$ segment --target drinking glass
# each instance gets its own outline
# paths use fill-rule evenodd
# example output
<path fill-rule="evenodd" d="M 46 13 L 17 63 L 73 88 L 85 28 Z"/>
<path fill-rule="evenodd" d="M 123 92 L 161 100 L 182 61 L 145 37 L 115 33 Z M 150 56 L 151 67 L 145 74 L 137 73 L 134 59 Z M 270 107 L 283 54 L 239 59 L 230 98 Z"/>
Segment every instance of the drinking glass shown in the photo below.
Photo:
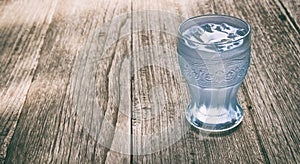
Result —
<path fill-rule="evenodd" d="M 210 132 L 220 132 L 229 130 L 239 125 L 243 118 L 243 110 L 240 106 L 236 98 L 238 89 L 246 75 L 250 62 L 250 27 L 248 23 L 238 18 L 225 15 L 203 15 L 190 18 L 183 22 L 179 27 L 179 37 L 177 49 L 180 68 L 181 72 L 187 83 L 189 88 L 191 99 L 186 111 L 186 117 L 190 124 L 199 129 Z"/>

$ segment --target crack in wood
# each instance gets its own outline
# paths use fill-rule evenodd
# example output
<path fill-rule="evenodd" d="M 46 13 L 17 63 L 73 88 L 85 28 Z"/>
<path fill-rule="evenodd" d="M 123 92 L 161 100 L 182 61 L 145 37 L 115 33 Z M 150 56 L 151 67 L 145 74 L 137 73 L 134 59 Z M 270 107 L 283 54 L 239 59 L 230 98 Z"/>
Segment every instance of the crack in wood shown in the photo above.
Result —
<path fill-rule="evenodd" d="M 292 25 L 298 33 L 299 35 L 300 33 L 300 28 L 298 23 L 300 23 L 300 22 L 296 22 L 294 18 L 291 14 L 289 10 L 284 4 L 282 0 L 277 0 L 280 4 L 283 9 L 284 9 L 284 13 L 286 14 Z M 286 21 L 286 19 L 285 15 L 279 15 L 279 18 L 284 21 L 285 19 Z M 299 4 L 298 3 L 299 7 L 300 5 L 299 6 L 300 2 L 298 2 Z"/>

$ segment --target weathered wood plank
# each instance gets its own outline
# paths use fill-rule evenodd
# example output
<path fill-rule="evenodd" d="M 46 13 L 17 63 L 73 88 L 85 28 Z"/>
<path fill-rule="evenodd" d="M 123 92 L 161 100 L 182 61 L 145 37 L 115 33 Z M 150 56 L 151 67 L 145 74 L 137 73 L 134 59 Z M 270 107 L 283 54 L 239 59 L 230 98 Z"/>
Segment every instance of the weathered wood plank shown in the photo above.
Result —
<path fill-rule="evenodd" d="M 4 145 L 4 141 L 6 137 L 7 136 L 0 136 L 0 145 Z M 4 161 L 6 154 L 1 154 L 0 163 L 0 164 L 4 163 Z M 2 153 L 5 151 L 0 152 Z M 5 150 L 6 152 L 6 149 Z"/>
<path fill-rule="evenodd" d="M 99 134 L 99 139 L 101 144 L 109 148 L 105 159 L 105 163 L 130 163 L 131 157 L 131 108 L 132 104 L 131 95 L 131 73 L 132 69 L 131 58 L 131 28 L 132 24 L 131 11 L 131 1 L 118 1 L 118 9 L 110 22 L 107 41 L 105 44 L 103 55 L 101 57 L 103 61 L 98 64 L 98 70 L 99 79 L 96 83 L 104 86 L 99 88 L 99 94 L 98 101 L 103 104 L 107 103 L 106 110 Z M 102 95 L 106 93 L 107 99 L 103 99 Z M 106 91 L 102 90 L 105 89 L 104 85 L 106 85 Z M 103 84 L 103 80 L 107 81 Z M 103 74 L 107 74 L 104 77 Z"/>
<path fill-rule="evenodd" d="M 158 6 L 165 2 L 151 1 L 133 1 L 133 44 L 133 68 L 134 72 L 132 97 L 133 101 L 132 118 L 132 130 L 133 136 L 132 141 L 133 163 L 138 163 L 142 161 L 146 163 L 160 163 L 166 159 L 170 164 L 173 158 L 168 147 L 181 139 L 187 129 L 186 129 L 182 110 L 185 106 L 180 103 L 188 100 L 186 88 L 182 88 L 183 80 L 180 75 L 178 65 L 175 64 L 177 59 L 175 48 L 176 44 L 177 28 L 182 19 L 179 14 L 161 10 Z"/>
<path fill-rule="evenodd" d="M 185 1 L 135 1 L 131 3 L 126 1 L 103 1 L 95 2 L 74 0 L 58 1 L 58 7 L 55 2 L 13 1 L 0 1 L 0 12 L 0 163 L 5 161 L 6 147 L 10 142 L 6 162 L 73 163 L 103 162 L 112 163 L 204 163 L 251 162 L 259 163 L 278 162 L 299 163 L 299 126 L 299 67 L 300 36 L 291 23 L 282 19 L 282 15 L 287 17 L 285 10 L 278 1 L 267 0 L 263 1 L 253 0 L 232 1 L 210 0 L 200 1 L 191 0 Z M 189 95 L 185 84 L 178 67 L 176 49 L 176 30 L 183 17 L 188 17 L 209 13 L 222 13 L 241 17 L 252 24 L 252 63 L 247 77 L 238 95 L 246 114 L 242 125 L 237 128 L 235 132 L 220 136 L 208 137 L 188 125 L 181 113 L 185 110 Z M 292 14 L 298 12 L 292 8 L 295 2 L 282 2 Z M 294 19 L 299 15 L 293 14 Z M 133 154 L 132 158 L 127 154 Z"/>
<path fill-rule="evenodd" d="M 183 1 L 179 2 L 169 1 L 165 1 L 161 2 L 157 1 L 134 1 L 133 10 L 144 11 L 133 16 L 133 31 L 139 31 L 133 34 L 133 52 L 137 52 L 137 57 L 133 59 L 134 63 L 134 68 L 138 73 L 134 77 L 134 92 L 133 90 L 134 102 L 133 114 L 137 117 L 133 124 L 133 132 L 135 135 L 133 139 L 133 151 L 140 155 L 133 157 L 133 163 L 139 163 L 140 161 L 152 163 L 213 163 L 238 162 L 265 162 L 257 139 L 253 122 L 246 107 L 250 105 L 246 92 L 239 92 L 239 101 L 241 102 L 246 114 L 242 125 L 234 133 L 221 136 L 208 137 L 203 133 L 193 128 L 189 129 L 189 125 L 185 122 L 185 118 L 181 115 L 187 107 L 189 97 L 186 85 L 179 72 L 176 49 L 176 42 L 177 28 L 182 19 L 179 18 L 183 16 L 188 17 L 215 12 L 214 3 L 210 1 Z M 159 113 L 149 120 L 147 117 L 156 112 L 151 95 L 151 87 L 163 85 L 162 93 L 167 92 L 159 96 L 159 89 L 154 97 L 158 97 L 158 104 L 163 104 L 167 102 L 165 106 L 160 106 L 160 110 L 165 110 L 167 114 Z M 160 134 L 159 139 L 161 145 L 159 153 L 154 151 L 156 147 L 155 142 L 146 142 L 149 138 L 141 137 L 149 134 L 156 135 Z M 181 138 L 174 144 L 170 141 L 174 141 L 174 132 L 178 132 Z M 178 131 L 171 131 L 175 124 Z M 172 62 L 172 67 L 169 66 L 165 61 Z M 163 144 L 170 146 L 169 148 L 164 146 Z M 144 155 L 147 153 L 152 153 L 154 154 Z M 169 116 L 175 115 L 174 118 Z"/>
<path fill-rule="evenodd" d="M 44 36 L 47 30 L 52 17 L 56 2 L 51 1 L 37 2 L 32 1 L 24 2 L 16 1 L 12 2 L 1 4 L 0 25 L 0 96 L 0 137 L 0 158 L 5 159 L 7 147 L 10 142 L 15 130 L 16 125 L 23 107 L 29 87 L 33 78 L 34 73 L 36 69 L 41 48 L 44 42 Z M 27 13 L 21 12 L 11 12 L 14 11 L 31 11 Z M 31 10 L 32 8 L 36 8 L 36 10 Z"/>
<path fill-rule="evenodd" d="M 117 1 L 101 1 L 97 2 L 68 0 L 70 1 L 59 1 L 53 20 L 45 37 L 45 43 L 42 48 L 37 70 L 32 83 L 14 136 L 8 150 L 7 162 L 11 162 L 50 163 L 87 163 L 91 162 L 99 163 L 111 158 L 117 161 L 129 161 L 130 156 L 116 153 L 108 153 L 110 146 L 120 138 L 114 138 L 114 128 L 105 126 L 105 121 L 118 129 L 123 128 L 124 131 L 130 131 L 129 121 L 118 114 L 118 105 L 127 108 L 130 104 L 130 98 L 127 94 L 122 83 L 129 84 L 125 76 L 120 75 L 129 71 L 130 65 L 123 67 L 122 60 L 128 53 L 129 38 L 118 40 L 122 33 L 119 31 L 131 29 L 127 25 L 131 17 L 124 17 L 113 23 L 109 21 L 118 14 L 127 13 L 131 6 Z M 126 148 L 130 148 L 130 144 L 126 144 Z M 116 92 L 122 89 L 121 93 Z M 116 79 L 118 75 L 121 79 Z"/>
<path fill-rule="evenodd" d="M 283 20 L 287 19 L 291 19 L 290 21 L 295 25 L 293 26 L 297 26 L 296 29 L 300 32 L 300 1 L 298 0 L 279 0 L 279 2 L 282 6 L 286 13 L 284 16 L 280 15 Z M 285 17 L 286 16 L 288 17 Z"/>
<path fill-rule="evenodd" d="M 245 87 L 251 101 L 252 107 L 250 113 L 253 120 L 258 138 L 264 157 L 267 162 L 276 163 L 299 163 L 300 156 L 299 153 L 299 134 L 300 128 L 299 105 L 299 71 L 300 65 L 299 50 L 300 52 L 299 43 L 300 37 L 298 32 L 291 26 L 290 22 L 282 20 L 277 16 L 284 14 L 273 0 L 259 1 L 254 0 L 250 1 L 225 1 L 215 1 L 216 9 L 219 13 L 230 13 L 246 20 L 252 25 L 252 63 L 247 77 L 245 81 Z"/>

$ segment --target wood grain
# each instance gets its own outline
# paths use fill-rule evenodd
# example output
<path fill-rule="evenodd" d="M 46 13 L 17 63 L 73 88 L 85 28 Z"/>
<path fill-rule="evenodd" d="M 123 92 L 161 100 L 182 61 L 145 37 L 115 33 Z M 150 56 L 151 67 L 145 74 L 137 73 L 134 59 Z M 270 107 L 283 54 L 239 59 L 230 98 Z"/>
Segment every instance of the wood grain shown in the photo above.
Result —
<path fill-rule="evenodd" d="M 214 1 L 214 6 L 213 11 L 217 13 L 224 13 L 237 16 L 249 22 L 252 27 L 252 62 L 251 67 L 245 82 L 245 88 L 249 98 L 249 105 L 251 106 L 250 117 L 253 121 L 255 130 L 257 134 L 257 140 L 260 145 L 262 154 L 266 162 L 288 162 L 293 163 L 299 161 L 299 156 L 296 151 L 299 151 L 299 139 L 298 135 L 299 129 L 299 113 L 297 110 L 299 106 L 299 83 L 298 81 L 299 73 L 295 70 L 299 69 L 299 55 L 299 35 L 289 22 L 283 21 L 277 16 L 284 13 L 276 5 L 273 1 L 240 1 L 236 2 L 228 1 Z M 198 12 L 198 9 L 192 11 Z"/>
<path fill-rule="evenodd" d="M 43 38 L 48 28 L 51 21 L 56 2 L 46 1 L 43 3 L 37 3 L 31 2 L 27 3 L 21 2 L 15 2 L 5 3 L 6 7 L 1 5 L 2 10 L 0 20 L 0 32 L 1 37 L 0 46 L 0 98 L 0 123 L 1 121 L 0 130 L 1 141 L 0 150 L 0 159 L 5 157 L 8 144 L 9 144 L 15 129 L 26 98 L 27 93 L 34 75 L 40 55 L 41 48 L 44 42 Z M 21 10 L 28 11 L 32 8 L 37 8 L 37 10 L 24 14 L 10 11 L 14 10 Z"/>
<path fill-rule="evenodd" d="M 231 1 L 225 3 L 220 1 L 216 1 L 209 3 L 189 1 L 184 6 L 190 9 L 186 15 L 191 16 L 213 12 L 234 15 L 245 19 L 253 25 L 254 41 L 253 63 L 251 69 L 252 70 L 254 66 L 259 65 L 263 62 L 264 67 L 260 68 L 256 73 L 250 71 L 248 79 L 255 79 L 255 81 L 251 81 L 252 86 L 249 86 L 248 80 L 246 80 L 245 89 L 245 97 L 249 98 L 244 106 L 253 109 L 249 112 L 248 121 L 249 131 L 244 132 L 246 135 L 237 132 L 229 136 L 223 137 L 219 140 L 215 137 L 209 141 L 204 142 L 204 146 L 200 144 L 199 147 L 196 146 L 198 152 L 208 152 L 200 154 L 207 157 L 202 159 L 204 161 L 217 162 L 232 161 L 251 161 L 256 160 L 262 162 L 282 162 L 286 161 L 293 162 L 297 162 L 299 157 L 296 152 L 299 148 L 299 141 L 296 136 L 299 131 L 297 128 L 299 124 L 299 114 L 296 109 L 298 101 L 297 101 L 299 93 L 297 89 L 298 82 L 292 80 L 296 80 L 299 74 L 294 74 L 299 65 L 299 58 L 293 54 L 299 53 L 299 36 L 293 29 L 289 23 L 283 22 L 277 16 L 283 12 L 277 9 L 269 6 L 276 6 L 275 2 L 269 1 L 258 3 L 257 1 L 245 2 L 235 3 Z M 290 81 L 283 81 L 284 85 L 279 83 L 275 85 L 271 83 L 273 89 L 269 89 L 268 92 L 260 92 L 261 87 L 250 88 L 256 83 L 260 83 L 257 79 L 259 74 L 267 71 L 265 67 L 269 67 L 268 76 L 262 76 L 258 77 L 265 81 L 269 78 L 274 78 L 270 81 L 279 82 L 281 80 L 274 80 L 280 75 L 290 79 Z M 275 122 L 270 120 L 262 124 L 256 125 L 260 120 L 265 121 L 267 116 L 271 113 L 265 113 L 269 110 L 281 113 L 284 108 L 283 104 L 292 108 L 288 111 L 294 116 L 290 116 L 274 114 L 271 118 L 282 122 L 277 125 L 268 126 L 268 123 Z M 155 159 L 160 161 L 165 156 L 172 156 L 173 152 L 167 151 L 167 155 L 163 153 L 133 158 L 135 162 L 143 160 L 155 163 Z M 286 65 L 280 65 L 281 69 L 271 72 L 271 70 L 275 70 L 274 65 L 268 63 L 273 60 L 281 60 L 282 64 L 287 63 L 293 64 L 292 66 Z M 262 111 L 258 111 L 263 102 L 256 99 L 262 95 L 261 99 L 268 99 L 271 104 L 277 104 L 277 106 L 264 106 Z M 258 53 L 259 48 L 265 50 L 265 46 L 270 46 L 270 52 L 278 52 L 272 54 Z M 279 43 L 283 46 L 287 46 L 287 51 L 283 52 L 273 46 Z M 290 93 L 285 87 L 281 89 L 277 86 L 289 86 L 295 89 Z M 272 95 L 279 95 L 283 101 L 288 101 L 278 103 L 277 97 L 272 97 Z M 288 34 L 288 36 L 283 37 L 276 35 L 280 30 L 282 34 Z M 258 30 L 264 31 L 266 35 L 258 36 Z M 265 131 L 269 131 L 272 136 L 271 138 L 265 135 Z M 273 21 L 269 23 L 262 23 L 271 17 Z M 255 148 L 251 149 L 245 148 L 251 143 Z M 279 149 L 275 147 L 282 147 L 284 151 L 279 154 Z M 285 58 L 280 57 L 282 53 L 289 54 L 289 56 L 285 55 Z M 284 142 L 286 144 L 278 146 L 276 143 Z M 206 11 L 203 11 L 203 6 L 207 6 Z M 248 91 L 255 88 L 257 92 Z M 141 42 L 139 47 L 143 47 L 143 42 Z M 266 41 L 261 39 L 267 36 Z M 146 86 L 149 82 L 145 81 L 147 84 L 141 84 Z M 263 22 L 257 23 L 258 19 Z M 148 7 L 146 1 L 144 6 Z M 250 15 L 249 13 L 256 14 L 258 15 Z M 267 57 L 269 56 L 273 59 L 271 60 Z M 274 127 L 278 127 L 275 132 Z M 288 43 L 297 43 L 295 45 Z M 263 85 L 269 84 L 263 82 Z M 182 146 L 187 149 L 188 146 Z M 162 158 L 158 158 L 159 154 Z M 197 161 L 201 163 L 201 159 Z M 153 25 L 153 21 L 150 25 L 149 26 Z M 276 26 L 277 23 L 281 26 Z M 230 146 L 234 147 L 231 150 Z M 153 4 L 160 4 L 158 2 Z M 269 30 L 262 30 L 264 28 Z M 263 115 L 256 115 L 260 113 Z M 188 152 L 187 150 L 181 152 Z M 160 22 L 162 25 L 164 22 Z M 270 144 L 270 138 L 272 141 Z M 271 95 L 272 99 L 269 98 Z M 292 129 L 296 125 L 296 127 Z"/>
<path fill-rule="evenodd" d="M 300 114 L 298 109 L 300 105 L 299 76 L 300 64 L 299 1 L 291 0 L 252 0 L 228 1 L 218 0 L 144 1 L 134 0 L 118 1 L 60 0 L 39 2 L 31 0 L 22 1 L 0 0 L 0 163 L 161 163 L 300 163 Z M 225 14 L 239 17 L 250 23 L 252 30 L 252 54 L 250 70 L 238 93 L 238 99 L 245 112 L 244 122 L 233 131 L 217 135 L 206 134 L 191 127 L 185 120 L 183 113 L 189 101 L 189 93 L 179 68 L 176 51 L 177 41 L 177 28 L 180 22 L 189 17 L 211 13 Z"/>
<path fill-rule="evenodd" d="M 109 23 L 113 16 L 126 12 L 130 7 L 126 6 L 122 3 L 116 1 L 92 3 L 91 2 L 73 1 L 59 1 L 52 21 L 45 37 L 45 43 L 42 48 L 38 65 L 31 85 L 28 93 L 27 98 L 12 141 L 8 150 L 7 161 L 14 162 L 43 163 L 53 163 L 64 162 L 72 163 L 77 162 L 84 163 L 93 162 L 97 163 L 106 161 L 111 144 L 114 142 L 114 128 L 108 129 L 103 122 L 106 118 L 108 125 L 116 126 L 117 119 L 121 125 L 122 121 L 118 118 L 118 106 L 120 96 L 116 95 L 117 89 L 119 82 L 114 79 L 120 72 L 120 67 L 116 67 L 117 63 L 121 61 L 120 56 L 126 55 L 128 39 L 114 43 L 119 37 L 121 29 L 128 29 L 124 23 L 127 18 L 117 21 L 123 21 L 122 23 L 116 22 L 112 24 Z M 129 162 L 128 156 L 120 156 L 120 160 Z M 99 143 L 102 139 L 108 145 L 102 145 Z M 130 124 L 124 128 L 130 129 Z M 119 158 L 114 158 L 115 162 Z M 124 100 L 128 103 L 131 101 Z M 104 137 L 100 139 L 99 136 Z"/>
<path fill-rule="evenodd" d="M 254 42 L 254 53 L 253 58 L 256 70 L 261 79 L 260 81 L 256 80 L 256 83 L 253 83 L 255 77 L 249 78 L 249 94 L 255 104 L 257 110 L 253 114 L 254 120 L 257 120 L 257 127 L 259 132 L 262 137 L 262 143 L 267 152 L 271 162 L 287 161 L 292 163 L 299 162 L 299 146 L 300 142 L 299 137 L 297 137 L 299 130 L 299 96 L 300 94 L 299 89 L 299 72 L 297 71 L 300 67 L 299 56 L 294 54 L 299 54 L 300 49 L 299 44 L 300 35 L 288 23 L 276 18 L 276 14 L 283 11 L 278 10 L 273 10 L 275 12 L 267 15 L 261 20 L 269 18 L 273 19 L 276 21 L 268 22 L 256 30 L 258 31 L 268 27 L 274 27 L 263 33 L 257 32 L 257 38 L 265 36 L 270 36 L 270 40 L 259 44 L 259 42 Z M 274 5 L 273 2 L 265 5 L 268 6 Z M 262 11 L 264 10 L 261 6 L 258 10 Z M 262 64 L 261 61 L 268 61 Z M 261 86 L 258 91 L 257 86 Z M 279 147 L 278 143 L 282 143 Z M 258 46 L 262 48 L 255 48 Z"/>
<path fill-rule="evenodd" d="M 179 18 L 183 15 L 190 17 L 196 15 L 210 13 L 215 5 L 209 1 L 190 2 L 190 1 L 177 4 L 172 1 L 157 2 L 149 1 L 134 1 L 133 6 L 134 10 L 144 11 L 148 14 L 138 14 L 133 16 L 134 29 L 141 26 L 141 31 L 133 35 L 133 47 L 137 49 L 139 55 L 134 64 L 134 69 L 143 68 L 143 73 L 137 74 L 135 79 L 134 96 L 135 104 L 140 105 L 132 112 L 136 115 L 146 116 L 156 111 L 155 106 L 151 106 L 151 87 L 161 84 L 170 87 L 163 87 L 164 91 L 171 94 L 162 95 L 159 99 L 158 103 L 163 104 L 164 100 L 173 103 L 168 103 L 162 108 L 168 112 L 175 110 L 180 117 L 176 119 L 170 117 L 170 113 L 166 115 L 162 112 L 152 119 L 138 117 L 133 124 L 133 133 L 136 134 L 133 140 L 133 153 L 137 148 L 140 155 L 133 157 L 133 163 L 138 163 L 141 161 L 148 163 L 213 163 L 236 162 L 264 162 L 263 154 L 260 150 L 259 144 L 257 140 L 253 122 L 249 116 L 247 109 L 246 112 L 246 117 L 242 127 L 238 128 L 235 133 L 228 135 L 209 137 L 195 129 L 189 127 L 186 122 L 182 123 L 186 119 L 182 115 L 188 104 L 189 98 L 186 86 L 179 83 L 185 84 L 179 72 L 178 65 L 176 49 L 176 40 L 170 31 L 176 31 L 180 22 Z M 163 146 L 166 137 L 170 141 L 174 140 L 174 131 L 166 131 L 164 127 L 172 128 L 173 124 L 169 123 L 173 121 L 181 123 L 174 127 L 181 130 L 182 135 L 179 141 L 174 144 L 168 143 L 170 147 L 161 148 L 163 151 L 155 152 L 156 145 L 155 140 L 149 143 L 146 138 L 140 137 L 151 134 L 155 137 L 156 131 L 160 131 L 162 135 L 158 137 L 161 144 Z M 157 66 L 167 59 L 177 64 L 172 67 L 167 69 L 173 70 L 169 73 L 174 77 L 170 77 Z M 239 99 L 245 109 L 250 105 L 246 100 L 245 92 L 239 92 Z M 151 51 L 147 52 L 145 47 L 152 47 Z M 153 67 L 143 67 L 145 62 Z M 156 45 L 166 47 L 159 50 Z M 153 154 L 145 155 L 143 154 L 153 151 Z M 168 64 L 161 64 L 165 68 Z M 172 9 L 168 6 L 177 6 Z M 153 10 L 159 12 L 153 14 Z M 167 11 L 172 14 L 163 13 Z M 175 102 L 180 102 L 177 106 Z M 146 110 L 150 110 L 149 114 Z M 188 12 L 193 11 L 193 13 Z"/>
<path fill-rule="evenodd" d="M 299 113 L 297 109 L 299 105 L 299 80 L 298 82 L 299 74 L 297 70 L 299 70 L 299 55 L 299 34 L 289 23 L 277 17 L 284 12 L 278 9 L 273 1 L 262 1 L 259 3 L 256 1 L 247 1 L 250 7 L 245 7 L 246 2 L 239 1 L 239 3 L 227 5 L 236 7 L 233 11 L 243 11 L 235 13 L 249 22 L 252 26 L 252 64 L 245 82 L 245 86 L 252 104 L 251 116 L 254 122 L 262 152 L 266 160 L 271 163 L 278 162 L 284 162 L 295 163 L 299 162 L 299 156 L 297 153 L 299 150 L 299 137 L 297 137 L 299 130 Z M 218 9 L 223 13 L 225 7 L 222 6 Z M 250 15 L 245 13 L 254 13 L 257 15 Z M 268 19 L 273 21 L 263 21 Z"/>

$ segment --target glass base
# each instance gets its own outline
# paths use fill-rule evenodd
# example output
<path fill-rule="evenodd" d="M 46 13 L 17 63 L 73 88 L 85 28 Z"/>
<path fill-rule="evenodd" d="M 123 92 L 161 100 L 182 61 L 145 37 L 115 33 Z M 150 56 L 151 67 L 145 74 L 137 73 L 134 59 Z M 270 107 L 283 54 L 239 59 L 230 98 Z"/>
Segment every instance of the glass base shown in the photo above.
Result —
<path fill-rule="evenodd" d="M 235 108 L 227 109 L 217 109 L 220 113 L 224 113 L 223 114 L 215 115 L 211 115 L 207 112 L 200 112 L 203 111 L 215 111 L 217 110 L 215 109 L 208 109 L 204 107 L 201 107 L 200 109 L 192 107 L 189 106 L 186 112 L 186 117 L 189 123 L 195 127 L 196 128 L 206 132 L 222 132 L 230 130 L 234 128 L 240 124 L 243 118 L 243 112 L 242 108 L 238 105 L 236 105 Z"/>

